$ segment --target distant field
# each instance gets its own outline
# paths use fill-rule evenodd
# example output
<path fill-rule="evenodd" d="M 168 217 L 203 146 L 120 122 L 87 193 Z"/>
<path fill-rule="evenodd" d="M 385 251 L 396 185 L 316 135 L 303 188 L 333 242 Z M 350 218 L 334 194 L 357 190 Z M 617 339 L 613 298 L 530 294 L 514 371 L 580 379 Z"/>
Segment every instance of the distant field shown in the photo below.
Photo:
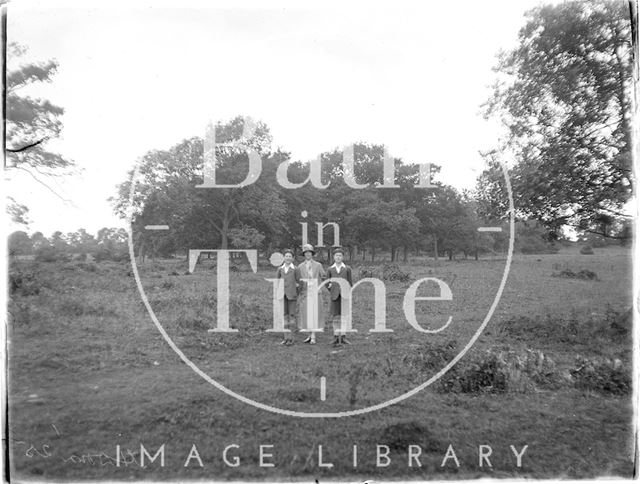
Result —
<path fill-rule="evenodd" d="M 487 477 L 585 477 L 632 474 L 631 394 L 617 379 L 632 369 L 630 322 L 623 315 L 631 304 L 631 252 L 617 248 L 595 249 L 595 255 L 580 255 L 574 247 L 556 255 L 515 255 L 504 293 L 492 320 L 469 353 L 454 368 L 453 376 L 489 371 L 480 364 L 489 351 L 525 355 L 527 349 L 539 350 L 556 365 L 547 383 L 522 377 L 522 388 L 485 386 L 479 391 L 464 391 L 436 384 L 397 405 L 360 416 L 335 419 L 302 419 L 278 415 L 241 403 L 211 386 L 184 364 L 161 337 L 143 306 L 129 264 L 77 262 L 39 264 L 28 260 L 12 261 L 11 271 L 23 277 L 12 298 L 9 350 L 10 432 L 13 471 L 18 477 L 40 479 L 198 479 L 365 479 L 431 479 Z M 231 273 L 231 323 L 240 333 L 223 335 L 208 333 L 216 314 L 215 273 L 206 259 L 188 276 L 185 260 L 148 261 L 139 268 L 148 299 L 169 336 L 194 364 L 228 388 L 266 404 L 303 412 L 338 412 L 377 404 L 410 390 L 441 369 L 432 362 L 436 355 L 443 361 L 463 347 L 478 328 L 493 301 L 505 264 L 504 258 L 436 262 L 427 258 L 398 266 L 409 278 L 408 282 L 386 281 L 388 334 L 369 334 L 373 324 L 373 291 L 369 285 L 355 292 L 353 345 L 336 350 L 330 346 L 330 332 L 320 335 L 317 346 L 297 344 L 289 348 L 277 345 L 282 336 L 265 332 L 272 320 L 270 266 L 262 264 L 257 274 L 244 270 Z M 437 277 L 452 285 L 453 302 L 416 302 L 417 319 L 424 327 L 437 328 L 451 315 L 452 325 L 439 334 L 420 334 L 407 325 L 401 301 L 410 282 L 422 277 Z M 579 386 L 570 378 L 578 356 L 616 362 L 613 386 Z M 141 442 L 152 454 L 164 442 L 166 465 L 139 466 Z M 258 467 L 259 444 L 273 444 L 275 468 Z M 229 467 L 221 460 L 224 447 L 237 443 L 241 466 Z M 407 447 L 413 443 L 422 446 L 421 467 L 407 467 Z M 491 445 L 493 467 L 478 467 L 478 445 Z M 390 466 L 376 467 L 377 444 L 390 446 Z M 193 444 L 197 445 L 204 467 L 183 466 Z M 132 451 L 128 465 L 115 466 L 116 445 Z M 455 450 L 460 464 L 440 465 L 450 444 Z M 510 446 L 529 446 L 518 469 Z M 318 467 L 317 445 L 335 468 Z M 591 270 L 597 279 L 558 277 Z M 354 264 L 354 272 L 377 268 L 368 261 Z M 326 377 L 326 401 L 320 399 L 320 377 Z M 351 448 L 358 444 L 358 467 L 353 469 Z"/>

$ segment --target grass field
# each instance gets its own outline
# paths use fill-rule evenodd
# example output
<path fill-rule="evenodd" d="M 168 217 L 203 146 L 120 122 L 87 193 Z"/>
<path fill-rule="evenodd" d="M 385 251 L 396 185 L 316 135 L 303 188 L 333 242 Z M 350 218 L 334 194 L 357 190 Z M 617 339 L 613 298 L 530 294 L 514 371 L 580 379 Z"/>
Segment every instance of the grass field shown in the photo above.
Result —
<path fill-rule="evenodd" d="M 303 419 L 274 414 L 242 403 L 211 386 L 180 360 L 153 325 L 136 287 L 129 263 L 113 263 L 12 261 L 11 271 L 23 276 L 10 301 L 9 354 L 10 447 L 14 479 L 256 479 L 281 480 L 434 479 L 486 477 L 556 477 L 631 476 L 633 472 L 632 403 L 627 381 L 632 365 L 631 323 L 622 316 L 631 303 L 631 252 L 619 248 L 596 249 L 594 255 L 580 255 L 574 247 L 557 255 L 515 255 L 504 293 L 493 318 L 470 352 L 443 378 L 454 386 L 438 382 L 401 403 L 371 413 L 345 418 Z M 230 319 L 238 334 L 207 333 L 216 318 L 215 273 L 207 260 L 187 276 L 185 260 L 150 261 L 140 266 L 141 279 L 150 302 L 168 335 L 194 364 L 225 386 L 249 398 L 281 408 L 307 412 L 339 412 L 377 404 L 406 392 L 432 376 L 468 342 L 491 306 L 505 265 L 505 260 L 434 261 L 425 259 L 399 265 L 410 281 L 387 283 L 387 325 L 394 333 L 370 334 L 373 323 L 373 290 L 367 286 L 355 293 L 353 346 L 331 348 L 329 331 L 321 335 L 317 346 L 297 344 L 290 348 L 277 345 L 282 336 L 264 331 L 272 324 L 271 285 L 263 279 L 273 277 L 274 269 L 264 264 L 256 275 L 246 269 L 232 273 Z M 451 315 L 454 322 L 439 334 L 421 334 L 409 327 L 402 310 L 402 296 L 411 282 L 421 277 L 437 277 L 452 285 L 453 302 L 416 302 L 416 315 L 423 327 L 437 328 Z M 540 351 L 553 367 L 541 378 L 510 369 L 508 385 L 484 384 L 477 390 L 463 390 L 471 378 L 492 377 L 491 355 L 526 355 L 526 349 Z M 617 369 L 577 381 L 578 356 L 612 363 Z M 141 468 L 141 443 L 152 454 L 165 443 L 165 466 L 156 461 Z M 376 445 L 389 446 L 389 466 L 376 466 Z M 492 446 L 491 465 L 479 467 L 478 446 Z M 598 279 L 555 277 L 564 271 L 594 271 Z M 408 446 L 421 446 L 420 466 L 408 467 Z M 259 467 L 259 445 L 274 445 L 266 450 L 275 467 Z M 239 467 L 224 464 L 223 449 L 233 444 L 228 456 L 239 455 Z M 519 468 L 510 445 L 519 450 L 528 445 Z M 184 466 L 194 443 L 204 466 L 192 459 Z M 326 377 L 326 401 L 320 399 L 320 377 Z M 450 444 L 457 456 L 440 466 Z M 335 466 L 319 467 L 318 446 L 323 447 L 323 460 Z M 352 445 L 358 445 L 358 466 L 353 468 Z M 117 444 L 121 452 L 120 466 L 116 467 Z"/>

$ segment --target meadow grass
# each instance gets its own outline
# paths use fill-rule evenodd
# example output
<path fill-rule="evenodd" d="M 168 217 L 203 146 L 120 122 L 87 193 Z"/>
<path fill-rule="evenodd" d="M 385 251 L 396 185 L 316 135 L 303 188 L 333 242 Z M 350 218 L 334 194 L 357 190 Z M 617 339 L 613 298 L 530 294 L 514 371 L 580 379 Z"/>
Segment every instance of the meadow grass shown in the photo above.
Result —
<path fill-rule="evenodd" d="M 617 378 L 631 373 L 631 331 L 620 322 L 630 303 L 631 259 L 626 249 L 594 249 L 595 255 L 581 255 L 574 249 L 551 255 L 516 255 L 505 290 L 492 320 L 469 353 L 442 379 L 463 384 L 447 386 L 436 384 L 398 404 L 368 414 L 338 419 L 303 419 L 278 415 L 244 404 L 212 387 L 183 363 L 162 338 L 146 312 L 128 264 L 105 262 L 97 264 L 12 261 L 13 274 L 28 274 L 11 295 L 9 338 L 9 426 L 13 476 L 25 479 L 326 479 L 433 479 L 489 477 L 585 477 L 633 474 L 630 391 L 610 392 L 601 380 L 615 360 Z M 272 322 L 271 285 L 264 280 L 274 276 L 274 269 L 263 264 L 256 275 L 242 267 L 231 276 L 230 321 L 238 334 L 209 334 L 216 317 L 215 271 L 206 259 L 188 276 L 184 260 L 149 261 L 140 266 L 141 278 L 150 303 L 169 336 L 194 364 L 228 388 L 257 401 L 291 410 L 310 412 L 336 412 L 371 406 L 406 392 L 435 374 L 475 333 L 491 305 L 504 268 L 505 260 L 434 261 L 425 258 L 398 265 L 410 277 L 386 281 L 388 334 L 368 333 L 373 326 L 373 289 L 365 285 L 354 295 L 354 345 L 334 350 L 328 328 L 315 347 L 301 344 L 302 334 L 293 347 L 278 346 L 281 335 L 265 332 Z M 415 310 L 422 327 L 437 328 L 452 314 L 452 325 L 439 334 L 418 334 L 405 320 L 401 301 L 410 282 L 422 277 L 437 277 L 451 284 L 454 297 L 451 302 L 418 302 Z M 552 362 L 553 384 L 546 384 L 526 367 L 531 350 Z M 140 442 L 153 451 L 165 443 L 167 464 L 140 466 Z M 259 467 L 259 444 L 274 444 L 275 468 Z M 242 463 L 235 469 L 223 464 L 222 450 L 235 443 Z M 407 445 L 421 445 L 423 467 L 407 467 Z M 391 465 L 376 468 L 376 444 L 389 445 Z M 492 467 L 478 467 L 478 445 L 492 445 Z M 455 448 L 461 466 L 440 466 L 449 443 Z M 562 271 L 593 271 L 598 279 L 581 279 L 553 276 Z M 204 467 L 183 465 L 193 444 L 197 445 Z M 509 446 L 530 445 L 519 469 Z M 586 358 L 602 375 L 573 373 Z M 127 465 L 115 466 L 116 445 L 132 460 Z M 317 445 L 335 468 L 318 468 Z M 495 385 L 498 361 L 510 384 Z M 352 468 L 352 445 L 359 445 L 358 468 Z M 327 380 L 326 401 L 320 399 L 320 377 Z"/>

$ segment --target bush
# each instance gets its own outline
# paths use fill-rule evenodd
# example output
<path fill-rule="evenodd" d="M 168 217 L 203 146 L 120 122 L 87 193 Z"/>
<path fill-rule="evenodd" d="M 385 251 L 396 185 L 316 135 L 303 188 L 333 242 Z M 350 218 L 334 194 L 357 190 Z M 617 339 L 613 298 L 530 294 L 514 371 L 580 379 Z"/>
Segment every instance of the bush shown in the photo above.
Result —
<path fill-rule="evenodd" d="M 613 342 L 622 342 L 627 339 L 632 327 L 632 313 L 630 309 L 625 312 L 618 311 L 608 305 L 604 310 L 604 314 L 600 313 L 579 314 L 574 312 L 568 315 L 561 316 L 549 314 L 535 317 L 519 316 L 504 320 L 496 326 L 496 336 L 503 340 L 516 340 L 530 344 L 536 342 L 544 343 L 550 341 L 574 348 L 578 345 L 587 346 L 592 351 L 600 351 L 604 346 Z"/>
<path fill-rule="evenodd" d="M 623 312 L 619 312 L 615 310 L 610 306 L 608 306 L 605 315 L 605 320 L 608 324 L 608 328 L 617 336 L 627 336 L 631 332 L 633 324 L 633 307 Z"/>
<path fill-rule="evenodd" d="M 80 262 L 75 265 L 79 268 L 88 272 L 96 272 L 98 268 L 96 264 L 92 262 Z"/>
<path fill-rule="evenodd" d="M 397 264 L 384 264 L 382 271 L 382 277 L 384 280 L 393 281 L 406 282 L 411 279 L 411 274 L 408 272 L 402 271 Z"/>
<path fill-rule="evenodd" d="M 587 280 L 598 280 L 598 277 L 596 273 L 592 271 L 584 269 L 578 272 L 574 272 L 569 269 L 565 269 L 560 272 L 552 274 L 552 277 L 557 277 L 578 279 Z"/>
<path fill-rule="evenodd" d="M 461 367 L 455 366 L 439 380 L 439 386 L 438 390 L 442 392 L 465 393 L 478 393 L 482 392 L 491 393 L 501 393 L 507 391 L 507 386 L 508 376 L 506 371 L 507 367 L 506 362 L 503 361 L 501 354 L 490 351 Z"/>
<path fill-rule="evenodd" d="M 579 252 L 583 255 L 593 255 L 594 253 L 593 249 L 590 245 L 586 245 L 582 247 Z"/>
<path fill-rule="evenodd" d="M 100 246 L 91 254 L 96 262 L 111 261 L 116 262 L 120 262 L 128 259 L 128 252 L 126 247 L 115 247 Z"/>
<path fill-rule="evenodd" d="M 42 287 L 42 285 L 37 279 L 34 273 L 17 271 L 11 271 L 9 274 L 9 289 L 10 295 L 30 296 L 39 294 Z"/>
<path fill-rule="evenodd" d="M 404 365 L 408 365 L 419 371 L 426 371 L 437 370 L 443 367 L 451 361 L 456 355 L 457 342 L 453 340 L 448 341 L 444 343 L 438 343 L 427 340 L 414 351 L 404 356 L 402 361 Z"/>
<path fill-rule="evenodd" d="M 45 262 L 49 263 L 51 262 L 66 261 L 69 259 L 69 255 L 56 248 L 52 246 L 42 246 L 36 250 L 35 255 L 35 261 L 41 262 Z"/>
<path fill-rule="evenodd" d="M 442 392 L 465 393 L 485 393 L 526 392 L 533 391 L 537 385 L 542 386 L 552 386 L 558 384 L 561 378 L 554 362 L 540 351 L 526 350 L 523 354 L 513 351 L 497 352 L 493 350 L 489 350 L 472 359 L 469 363 L 460 367 L 455 366 L 439 380 L 438 390 Z"/>
<path fill-rule="evenodd" d="M 358 279 L 367 278 L 380 278 L 380 274 L 377 268 L 373 267 L 368 267 L 364 266 L 359 268 Z"/>
<path fill-rule="evenodd" d="M 570 371 L 575 387 L 579 389 L 591 390 L 607 394 L 624 394 L 629 393 L 631 386 L 631 379 L 630 372 L 623 365 L 620 359 L 616 359 L 612 360 L 607 358 L 592 358 L 577 356 L 575 368 Z"/>

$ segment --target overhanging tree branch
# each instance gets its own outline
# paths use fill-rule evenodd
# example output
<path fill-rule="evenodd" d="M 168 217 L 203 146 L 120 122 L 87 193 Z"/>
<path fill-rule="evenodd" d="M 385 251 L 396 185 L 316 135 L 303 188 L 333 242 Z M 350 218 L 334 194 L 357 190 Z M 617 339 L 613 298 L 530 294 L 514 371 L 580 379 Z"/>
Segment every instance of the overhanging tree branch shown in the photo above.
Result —
<path fill-rule="evenodd" d="M 72 201 L 63 197 L 50 187 L 44 182 L 38 178 L 30 171 L 22 167 L 18 166 L 14 166 L 11 168 L 15 168 L 18 169 L 27 173 L 36 181 L 45 187 L 60 199 L 66 203 L 69 203 L 73 205 Z"/>
<path fill-rule="evenodd" d="M 22 152 L 26 150 L 36 146 L 40 144 L 46 140 L 46 137 L 35 142 L 22 147 L 17 149 L 6 148 L 6 152 L 17 153 Z"/>

